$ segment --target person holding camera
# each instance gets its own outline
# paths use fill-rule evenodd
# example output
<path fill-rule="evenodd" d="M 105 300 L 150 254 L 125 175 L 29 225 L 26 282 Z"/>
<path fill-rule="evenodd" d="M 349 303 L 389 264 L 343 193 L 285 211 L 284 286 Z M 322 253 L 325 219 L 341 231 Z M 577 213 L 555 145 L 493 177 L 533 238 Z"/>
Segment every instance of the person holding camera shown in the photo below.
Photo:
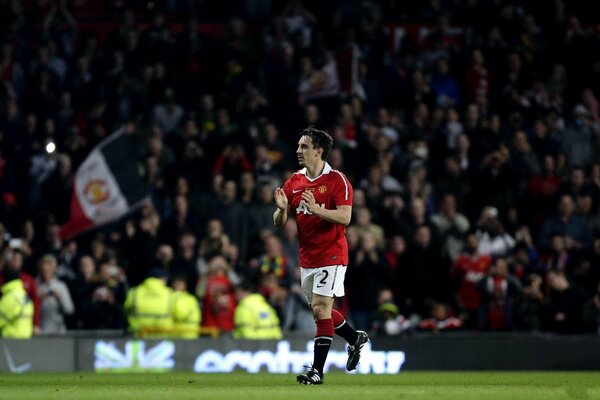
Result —
<path fill-rule="evenodd" d="M 48 254 L 42 257 L 38 263 L 39 274 L 37 278 L 38 291 L 38 295 L 40 299 L 41 317 L 41 334 L 54 334 L 66 332 L 65 316 L 71 315 L 74 311 L 74 306 L 66 284 L 56 277 L 57 267 L 57 261 L 55 256 Z"/>

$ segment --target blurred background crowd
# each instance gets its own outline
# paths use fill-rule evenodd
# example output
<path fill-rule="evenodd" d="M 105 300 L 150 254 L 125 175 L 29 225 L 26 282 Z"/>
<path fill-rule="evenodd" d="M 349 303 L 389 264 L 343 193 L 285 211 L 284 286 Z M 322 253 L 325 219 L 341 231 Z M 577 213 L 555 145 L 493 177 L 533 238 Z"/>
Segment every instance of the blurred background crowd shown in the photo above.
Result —
<path fill-rule="evenodd" d="M 600 333 L 600 3 L 593 1 L 430 0 L 421 2 L 352 0 L 228 0 L 101 1 L 0 0 L 0 210 L 1 268 L 17 270 L 35 305 L 35 333 L 54 334 L 74 329 L 127 329 L 124 303 L 128 292 L 152 274 L 197 298 L 202 311 L 202 326 L 226 333 L 233 330 L 237 286 L 261 294 L 276 311 L 283 332 L 314 332 L 314 323 L 298 286 L 297 230 L 293 219 L 280 231 L 272 228 L 273 192 L 297 167 L 295 152 L 300 130 L 311 124 L 330 133 L 336 141 L 328 163 L 347 174 L 355 189 L 353 217 L 347 232 L 351 255 L 346 278 L 346 297 L 336 303 L 356 328 L 382 335 L 400 335 L 422 330 L 547 331 L 561 333 Z M 76 168 L 96 144 L 122 126 L 139 142 L 137 158 L 150 187 L 150 201 L 124 219 L 65 241 L 58 230 L 67 220 Z"/>

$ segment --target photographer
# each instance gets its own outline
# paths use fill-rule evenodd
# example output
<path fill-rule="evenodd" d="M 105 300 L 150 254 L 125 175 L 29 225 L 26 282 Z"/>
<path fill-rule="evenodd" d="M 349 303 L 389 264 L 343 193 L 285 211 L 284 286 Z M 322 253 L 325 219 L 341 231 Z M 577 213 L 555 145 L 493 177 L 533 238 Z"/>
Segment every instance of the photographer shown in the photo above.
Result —
<path fill-rule="evenodd" d="M 53 255 L 47 254 L 41 258 L 38 264 L 39 274 L 37 278 L 38 291 L 41 307 L 41 334 L 54 334 L 67 332 L 64 317 L 74 312 L 74 306 L 69 292 L 65 283 L 60 280 L 56 277 L 57 267 L 57 260 Z"/>

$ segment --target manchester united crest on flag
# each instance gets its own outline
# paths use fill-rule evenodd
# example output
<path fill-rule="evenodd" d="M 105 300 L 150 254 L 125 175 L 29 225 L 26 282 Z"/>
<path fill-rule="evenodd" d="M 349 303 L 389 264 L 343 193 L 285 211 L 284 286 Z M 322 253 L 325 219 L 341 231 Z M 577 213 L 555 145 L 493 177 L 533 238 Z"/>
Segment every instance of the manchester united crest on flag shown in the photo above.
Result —
<path fill-rule="evenodd" d="M 136 165 L 136 159 L 132 156 L 136 151 L 132 138 L 124 129 L 120 129 L 95 147 L 77 170 L 71 204 L 69 221 L 61 227 L 61 237 L 66 239 L 86 230 L 114 221 L 141 205 L 148 195 L 148 186 L 145 179 L 139 172 Z"/>

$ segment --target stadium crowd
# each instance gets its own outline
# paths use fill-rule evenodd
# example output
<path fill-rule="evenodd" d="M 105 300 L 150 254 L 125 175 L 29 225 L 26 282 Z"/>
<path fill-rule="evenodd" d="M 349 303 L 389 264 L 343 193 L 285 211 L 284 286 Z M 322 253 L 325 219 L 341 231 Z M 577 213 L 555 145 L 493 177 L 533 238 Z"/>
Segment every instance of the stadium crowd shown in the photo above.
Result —
<path fill-rule="evenodd" d="M 254 287 L 276 311 L 283 331 L 314 332 L 314 323 L 298 285 L 297 230 L 292 220 L 281 231 L 273 228 L 273 190 L 297 168 L 295 153 L 299 131 L 310 124 L 330 132 L 336 141 L 328 163 L 347 174 L 354 186 L 353 218 L 347 233 L 350 248 L 345 297 L 336 304 L 357 328 L 381 335 L 407 334 L 419 330 L 511 330 L 568 333 L 600 332 L 600 8 L 595 2 L 537 1 L 431 0 L 427 2 L 381 1 L 241 1 L 87 2 L 2 0 L 0 21 L 0 268 L 17 270 L 35 306 L 35 334 L 58 334 L 70 329 L 127 329 L 125 305 L 128 291 L 151 276 L 165 276 L 198 299 L 202 312 L 202 326 L 225 333 L 233 331 L 237 287 Z M 139 143 L 138 159 L 150 186 L 150 201 L 123 219 L 66 240 L 58 232 L 68 218 L 75 171 L 92 148 L 122 125 Z"/>

